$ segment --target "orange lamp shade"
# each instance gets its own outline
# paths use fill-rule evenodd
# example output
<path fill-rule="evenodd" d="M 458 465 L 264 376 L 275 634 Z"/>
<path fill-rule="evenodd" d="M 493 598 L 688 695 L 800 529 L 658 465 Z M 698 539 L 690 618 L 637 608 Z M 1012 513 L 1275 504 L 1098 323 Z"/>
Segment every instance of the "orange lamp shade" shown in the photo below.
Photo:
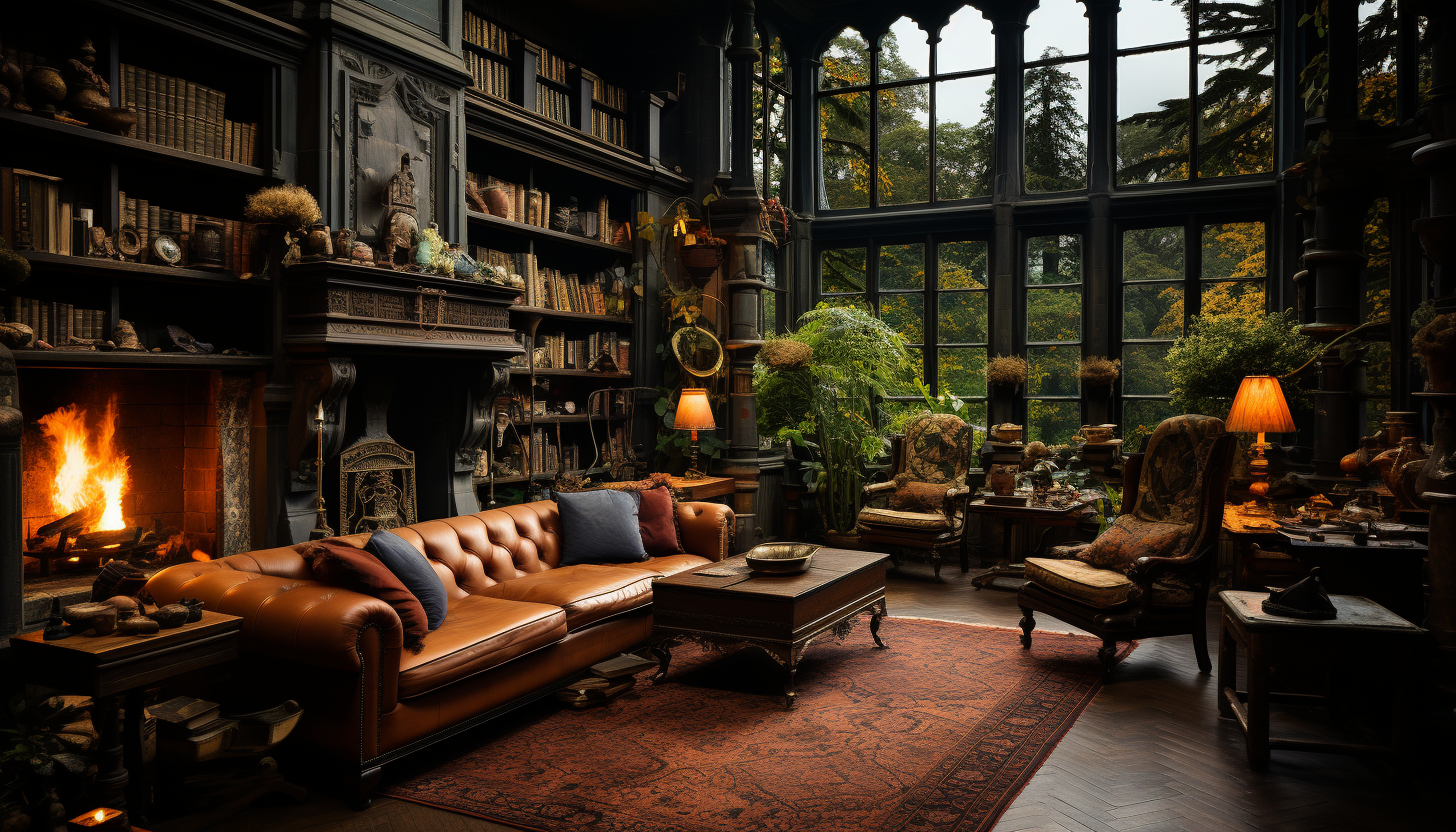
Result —
<path fill-rule="evenodd" d="M 1296 430 L 1278 379 L 1272 376 L 1245 376 L 1236 395 L 1228 417 L 1225 421 L 1225 428 L 1231 432 L 1256 433 L 1288 433 Z"/>
<path fill-rule="evenodd" d="M 680 430 L 714 430 L 716 426 L 706 388 L 685 388 L 681 392 L 674 419 L 674 428 Z"/>

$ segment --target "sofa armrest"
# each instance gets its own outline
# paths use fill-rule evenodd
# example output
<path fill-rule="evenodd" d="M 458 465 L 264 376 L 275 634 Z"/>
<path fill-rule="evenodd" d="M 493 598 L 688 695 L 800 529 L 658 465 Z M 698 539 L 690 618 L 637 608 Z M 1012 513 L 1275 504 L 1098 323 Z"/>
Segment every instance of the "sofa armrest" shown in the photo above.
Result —
<path fill-rule="evenodd" d="M 378 682 L 382 711 L 394 708 L 404 630 L 398 616 L 388 603 L 367 595 L 306 580 L 293 579 L 228 568 L 226 559 L 209 563 L 185 564 L 162 571 L 150 580 L 145 588 L 159 604 L 176 603 L 182 596 L 201 599 L 208 610 L 243 617 L 242 647 L 248 651 L 307 665 L 359 675 Z"/>
<path fill-rule="evenodd" d="M 677 506 L 677 516 L 684 549 L 689 553 L 701 556 L 715 562 L 723 560 L 731 554 L 735 517 L 733 510 L 726 505 L 704 502 L 679 502 Z"/>

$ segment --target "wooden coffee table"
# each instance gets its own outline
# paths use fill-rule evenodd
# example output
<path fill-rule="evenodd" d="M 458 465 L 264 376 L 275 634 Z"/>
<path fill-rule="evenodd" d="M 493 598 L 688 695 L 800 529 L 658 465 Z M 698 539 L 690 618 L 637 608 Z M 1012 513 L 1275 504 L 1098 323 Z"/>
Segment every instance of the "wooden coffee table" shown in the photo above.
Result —
<path fill-rule="evenodd" d="M 665 678 L 671 659 L 671 648 L 686 639 L 711 650 L 750 646 L 764 650 L 787 672 L 783 689 L 786 706 L 792 706 L 795 697 L 794 680 L 797 664 L 810 643 L 828 631 L 841 641 L 849 634 L 861 613 L 871 612 L 870 632 L 877 648 L 887 647 L 879 637 L 880 622 L 886 614 L 886 572 L 889 558 L 887 554 L 820 548 L 808 570 L 794 575 L 757 575 L 750 572 L 742 555 L 656 581 L 653 592 L 654 629 L 652 651 L 661 663 L 653 684 Z"/>

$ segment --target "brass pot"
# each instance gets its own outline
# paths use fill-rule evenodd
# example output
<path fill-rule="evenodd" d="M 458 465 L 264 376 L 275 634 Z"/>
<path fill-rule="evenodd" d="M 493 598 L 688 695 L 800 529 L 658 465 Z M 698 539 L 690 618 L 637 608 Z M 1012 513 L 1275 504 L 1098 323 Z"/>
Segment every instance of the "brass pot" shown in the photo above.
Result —
<path fill-rule="evenodd" d="M 68 88 L 62 75 L 56 68 L 42 64 L 37 64 L 30 69 L 25 78 L 25 90 L 28 103 L 37 114 L 54 117 L 56 113 L 56 106 L 66 99 Z"/>

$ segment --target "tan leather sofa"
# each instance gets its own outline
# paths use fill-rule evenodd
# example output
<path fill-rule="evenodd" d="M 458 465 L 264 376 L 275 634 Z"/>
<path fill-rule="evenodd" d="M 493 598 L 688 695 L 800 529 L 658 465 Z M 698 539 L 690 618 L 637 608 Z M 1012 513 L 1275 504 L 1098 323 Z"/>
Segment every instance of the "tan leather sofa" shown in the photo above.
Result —
<path fill-rule="evenodd" d="M 677 509 L 684 554 L 630 564 L 559 566 L 560 521 L 555 502 L 541 501 L 404 527 L 395 531 L 429 558 L 450 596 L 445 622 L 426 637 L 420 654 L 403 651 L 400 619 L 388 604 L 372 597 L 314 582 L 306 556 L 312 544 L 270 549 L 171 567 L 153 576 L 146 588 L 158 603 L 172 603 L 184 596 L 204 600 L 207 609 L 244 617 L 243 643 L 256 675 L 265 676 L 275 693 L 299 700 L 306 712 L 298 730 L 303 744 L 339 764 L 362 804 L 378 780 L 381 766 L 555 690 L 594 663 L 642 645 L 652 633 L 651 588 L 653 580 L 728 556 L 734 514 L 726 505 L 680 502 Z M 362 548 L 368 535 L 360 534 L 337 539 Z"/>

